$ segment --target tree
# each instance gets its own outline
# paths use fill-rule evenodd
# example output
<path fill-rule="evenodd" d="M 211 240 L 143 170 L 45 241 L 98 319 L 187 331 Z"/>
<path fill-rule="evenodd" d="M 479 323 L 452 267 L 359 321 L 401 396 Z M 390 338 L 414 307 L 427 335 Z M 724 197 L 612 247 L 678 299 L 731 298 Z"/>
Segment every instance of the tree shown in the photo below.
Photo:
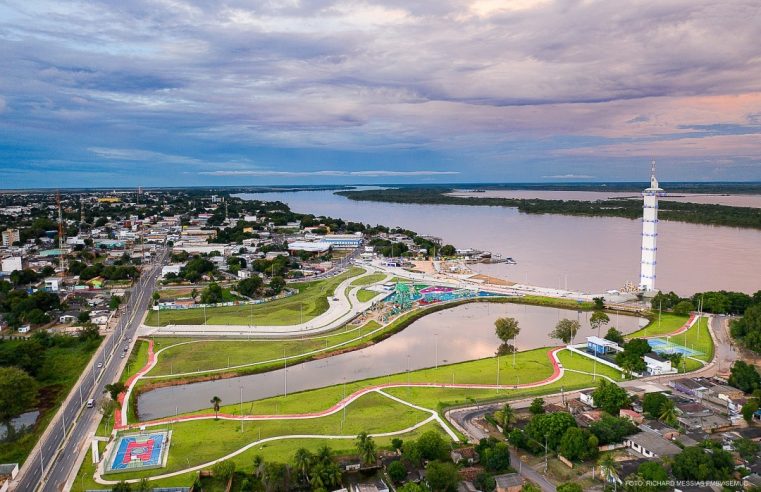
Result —
<path fill-rule="evenodd" d="M 542 492 L 542 489 L 536 485 L 531 482 L 527 482 L 521 487 L 521 492 Z"/>
<path fill-rule="evenodd" d="M 80 324 L 81 323 L 85 323 L 89 321 L 90 321 L 90 311 L 82 311 L 80 312 L 79 312 L 77 317 Z"/>
<path fill-rule="evenodd" d="M 237 286 L 237 292 L 246 297 L 256 297 L 258 293 L 261 288 L 263 283 L 262 279 L 258 276 L 253 276 L 246 279 L 241 280 Z"/>
<path fill-rule="evenodd" d="M 736 440 L 733 444 L 734 448 L 738 453 L 741 457 L 747 461 L 751 461 L 756 456 L 759 451 L 759 445 L 758 443 L 747 438 L 741 438 Z"/>
<path fill-rule="evenodd" d="M 407 475 L 407 471 L 405 467 L 400 460 L 391 462 L 387 468 L 388 475 L 394 483 L 400 483 L 405 479 Z"/>
<path fill-rule="evenodd" d="M 624 437 L 639 432 L 637 426 L 629 419 L 625 417 L 616 417 L 604 414 L 600 420 L 591 423 L 589 428 L 593 435 L 597 437 L 599 444 L 604 445 L 615 443 L 619 443 L 623 441 Z"/>
<path fill-rule="evenodd" d="M 16 367 L 0 367 L 0 422 L 6 425 L 7 435 L 12 437 L 13 431 L 11 424 L 12 420 L 28 410 L 37 402 L 37 395 L 38 385 L 36 381 L 23 370 Z"/>
<path fill-rule="evenodd" d="M 507 431 L 515 419 L 515 412 L 509 403 L 505 403 L 505 404 L 501 410 L 495 413 L 495 417 L 499 417 L 498 421 L 503 430 Z"/>
<path fill-rule="evenodd" d="M 516 319 L 507 317 L 509 318 L 498 318 L 495 322 L 495 330 L 497 337 L 505 343 L 516 338 L 520 331 L 520 328 Z"/>
<path fill-rule="evenodd" d="M 561 439 L 569 427 L 577 427 L 575 419 L 568 412 L 556 412 L 552 413 L 546 413 L 533 416 L 531 420 L 524 430 L 528 437 L 543 445 L 546 441 L 548 448 L 555 450 L 558 448 Z"/>
<path fill-rule="evenodd" d="M 198 289 L 194 287 L 191 292 L 191 298 L 195 301 L 199 295 L 199 293 Z"/>
<path fill-rule="evenodd" d="M 114 295 L 112 295 L 109 301 L 109 309 L 113 311 L 115 311 L 121 305 L 122 299 L 121 297 Z"/>
<path fill-rule="evenodd" d="M 581 324 L 576 320 L 562 319 L 557 324 L 554 330 L 550 333 L 550 337 L 560 340 L 566 344 L 570 344 L 578 332 Z"/>
<path fill-rule="evenodd" d="M 224 481 L 228 481 L 233 475 L 235 471 L 235 464 L 233 461 L 225 460 L 226 461 L 221 461 L 213 465 L 212 470 L 213 475 L 215 478 L 219 478 Z"/>
<path fill-rule="evenodd" d="M 594 309 L 600 311 L 598 310 L 602 310 L 605 308 L 604 297 L 594 297 L 593 299 L 594 305 Z"/>
<path fill-rule="evenodd" d="M 759 410 L 759 404 L 756 398 L 748 400 L 741 408 L 741 413 L 746 421 L 747 423 L 751 423 L 753 418 L 754 413 Z"/>
<path fill-rule="evenodd" d="M 690 312 L 695 310 L 694 304 L 688 300 L 682 300 L 673 307 L 673 313 L 679 315 L 684 316 L 689 314 Z"/>
<path fill-rule="evenodd" d="M 280 276 L 275 276 L 270 280 L 269 287 L 273 292 L 276 296 L 278 294 L 285 288 L 286 284 L 285 280 Z"/>
<path fill-rule="evenodd" d="M 578 484 L 574 482 L 567 482 L 561 484 L 556 488 L 557 492 L 583 492 L 583 488 Z"/>
<path fill-rule="evenodd" d="M 416 445 L 423 459 L 432 460 L 443 460 L 448 458 L 450 446 L 440 433 L 435 431 L 427 431 L 418 438 Z"/>
<path fill-rule="evenodd" d="M 709 452 L 700 447 L 695 446 L 691 447 L 687 447 L 674 457 L 671 470 L 673 475 L 678 479 L 683 480 L 711 481 L 729 479 L 734 469 L 734 462 L 730 453 L 721 449 L 713 449 Z"/>
<path fill-rule="evenodd" d="M 214 412 L 215 412 L 215 420 L 218 419 L 218 413 L 220 409 L 220 405 L 222 401 L 218 396 L 213 396 L 210 402 L 212 404 Z"/>
<path fill-rule="evenodd" d="M 757 303 L 747 308 L 744 312 L 742 318 L 732 321 L 730 326 L 732 337 L 738 339 L 743 346 L 757 353 L 761 352 L 761 301 Z"/>
<path fill-rule="evenodd" d="M 596 437 L 590 435 L 588 431 L 583 430 L 577 427 L 569 427 L 565 432 L 561 438 L 558 450 L 561 455 L 572 461 L 583 461 L 596 454 L 598 441 Z M 594 450 L 589 448 L 594 443 Z"/>
<path fill-rule="evenodd" d="M 542 397 L 538 397 L 533 399 L 530 405 L 529 410 L 533 415 L 541 414 L 545 412 L 544 407 L 545 402 Z"/>
<path fill-rule="evenodd" d="M 137 487 L 136 492 L 150 492 L 152 489 L 149 484 L 147 478 L 142 478 L 138 483 Z"/>
<path fill-rule="evenodd" d="M 433 492 L 456 492 L 458 484 L 460 480 L 458 471 L 454 464 L 435 460 L 428 463 L 425 474 L 427 483 Z"/>
<path fill-rule="evenodd" d="M 592 394 L 595 405 L 609 414 L 613 416 L 617 416 L 621 408 L 629 408 L 630 400 L 625 390 L 614 383 L 601 378 L 599 385 Z"/>
<path fill-rule="evenodd" d="M 666 405 L 669 400 L 663 393 L 657 392 L 651 392 L 644 395 L 642 402 L 643 411 L 652 417 L 657 417 L 661 415 L 664 405 Z"/>
<path fill-rule="evenodd" d="M 449 257 L 454 256 L 456 253 L 456 249 L 453 245 L 449 244 L 442 246 L 440 250 L 439 251 L 440 256 Z"/>
<path fill-rule="evenodd" d="M 623 333 L 618 330 L 614 327 L 610 327 L 607 332 L 604 338 L 608 340 L 616 343 L 619 345 L 624 345 L 625 339 Z"/>
<path fill-rule="evenodd" d="M 373 439 L 365 432 L 361 432 L 356 439 L 356 448 L 362 460 L 365 464 L 374 464 L 376 461 L 376 445 Z"/>
<path fill-rule="evenodd" d="M 304 448 L 299 448 L 295 453 L 293 458 L 294 464 L 294 468 L 304 479 L 308 479 L 308 476 L 311 465 L 312 464 L 313 456 L 311 452 Z"/>
<path fill-rule="evenodd" d="M 611 453 L 604 453 L 598 461 L 598 465 L 600 469 L 600 472 L 606 482 L 610 483 L 616 480 L 618 475 L 617 470 L 618 465 Z"/>
<path fill-rule="evenodd" d="M 733 364 L 728 382 L 730 385 L 739 389 L 746 393 L 750 393 L 757 389 L 761 388 L 761 376 L 753 365 L 748 364 L 742 360 L 738 360 Z"/>
<path fill-rule="evenodd" d="M 661 407 L 661 413 L 657 416 L 661 421 L 669 425 L 674 426 L 677 424 L 677 414 L 675 405 L 673 401 L 669 400 Z"/>
<path fill-rule="evenodd" d="M 420 485 L 413 482 L 408 482 L 396 488 L 397 492 L 425 492 L 425 489 Z"/>
<path fill-rule="evenodd" d="M 610 321 L 610 319 L 606 313 L 598 310 L 593 313 L 589 321 L 591 326 L 593 330 L 598 332 L 602 326 L 607 325 Z"/>
<path fill-rule="evenodd" d="M 201 304 L 215 304 L 220 303 L 224 301 L 224 292 L 222 288 L 216 282 L 212 282 L 202 291 L 201 296 Z"/>
<path fill-rule="evenodd" d="M 154 302 L 154 305 L 158 305 L 160 298 L 160 294 L 158 291 L 154 291 L 152 295 L 152 298 Z"/>
<path fill-rule="evenodd" d="M 395 437 L 396 438 L 392 438 L 391 443 L 393 449 L 399 452 L 402 448 L 404 443 L 402 439 Z"/>
<path fill-rule="evenodd" d="M 481 439 L 475 449 L 480 458 L 480 462 L 488 472 L 501 472 L 510 467 L 510 455 L 509 448 L 506 443 L 497 440 L 492 437 L 487 439 Z"/>
<path fill-rule="evenodd" d="M 121 481 L 119 482 L 113 486 L 111 490 L 114 492 L 131 492 L 132 490 L 131 486 L 128 482 Z"/>
<path fill-rule="evenodd" d="M 124 383 L 120 381 L 116 382 L 111 384 L 106 384 L 104 388 L 103 393 L 108 393 L 113 401 L 118 401 L 118 396 L 127 389 Z"/>
<path fill-rule="evenodd" d="M 639 465 L 637 473 L 645 480 L 664 482 L 668 481 L 668 473 L 661 463 L 657 461 L 648 461 Z"/>

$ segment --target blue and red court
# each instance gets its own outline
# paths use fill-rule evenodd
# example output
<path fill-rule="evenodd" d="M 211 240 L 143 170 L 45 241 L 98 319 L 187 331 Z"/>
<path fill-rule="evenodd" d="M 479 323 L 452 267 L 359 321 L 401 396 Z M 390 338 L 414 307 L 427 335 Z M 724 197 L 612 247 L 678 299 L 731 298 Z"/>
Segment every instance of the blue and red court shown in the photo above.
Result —
<path fill-rule="evenodd" d="M 132 434 L 119 436 L 106 466 L 106 472 L 132 471 L 164 467 L 168 455 L 170 431 L 154 431 L 149 433 Z"/>

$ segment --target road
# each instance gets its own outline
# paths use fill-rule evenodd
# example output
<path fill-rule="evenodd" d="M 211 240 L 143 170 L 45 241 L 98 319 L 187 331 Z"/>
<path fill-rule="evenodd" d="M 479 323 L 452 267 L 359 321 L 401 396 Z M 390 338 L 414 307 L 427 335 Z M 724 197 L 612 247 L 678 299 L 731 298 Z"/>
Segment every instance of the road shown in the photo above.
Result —
<path fill-rule="evenodd" d="M 25 462 L 12 486 L 16 491 L 25 492 L 38 490 L 45 491 L 60 491 L 76 464 L 79 451 L 89 438 L 93 425 L 97 425 L 101 417 L 98 407 L 86 408 L 85 404 L 90 397 L 98 401 L 102 395 L 105 385 L 117 381 L 126 360 L 121 358 L 126 339 L 130 339 L 129 350 L 134 346 L 136 330 L 149 303 L 157 279 L 167 256 L 165 251 L 159 262 L 150 267 L 133 289 L 124 314 L 115 328 L 104 340 L 81 378 L 72 389 L 67 399 L 49 425 L 33 452 Z"/>
<path fill-rule="evenodd" d="M 714 339 L 714 357 L 710 364 L 703 368 L 688 374 L 692 376 L 709 377 L 728 372 L 738 355 L 730 337 L 728 323 L 730 318 L 726 316 L 711 316 L 710 321 L 710 326 Z M 475 422 L 486 414 L 498 410 L 508 401 L 514 409 L 521 409 L 529 406 L 533 398 L 517 400 L 506 400 L 473 407 L 454 409 L 446 412 L 447 419 L 461 429 L 473 442 L 489 436 L 487 432 Z M 513 467 L 518 469 L 522 476 L 538 485 L 545 492 L 556 492 L 556 487 L 541 474 L 526 464 L 522 462 L 516 452 L 511 449 L 511 462 Z M 643 380 L 656 382 L 664 384 L 673 379 L 684 377 L 681 373 L 676 375 L 658 376 L 631 380 L 619 384 L 624 387 L 634 387 L 642 384 Z M 578 391 L 562 394 L 542 395 L 546 403 L 560 403 L 564 399 L 572 399 L 578 397 Z"/>

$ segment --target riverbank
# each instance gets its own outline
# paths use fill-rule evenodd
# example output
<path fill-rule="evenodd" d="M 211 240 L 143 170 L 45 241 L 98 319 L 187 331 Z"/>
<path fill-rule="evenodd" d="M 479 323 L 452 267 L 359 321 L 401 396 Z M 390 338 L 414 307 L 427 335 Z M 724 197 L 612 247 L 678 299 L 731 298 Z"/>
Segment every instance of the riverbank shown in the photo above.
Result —
<path fill-rule="evenodd" d="M 334 193 L 351 200 L 411 204 L 421 204 L 512 207 L 525 214 L 549 214 L 637 219 L 642 217 L 642 205 L 639 200 L 621 199 L 613 199 L 594 201 L 525 199 L 503 198 L 466 197 L 452 195 L 453 188 L 410 188 L 409 187 L 352 191 L 342 191 Z M 754 208 L 662 200 L 659 204 L 659 219 L 664 220 L 698 224 L 761 229 L 761 210 Z"/>

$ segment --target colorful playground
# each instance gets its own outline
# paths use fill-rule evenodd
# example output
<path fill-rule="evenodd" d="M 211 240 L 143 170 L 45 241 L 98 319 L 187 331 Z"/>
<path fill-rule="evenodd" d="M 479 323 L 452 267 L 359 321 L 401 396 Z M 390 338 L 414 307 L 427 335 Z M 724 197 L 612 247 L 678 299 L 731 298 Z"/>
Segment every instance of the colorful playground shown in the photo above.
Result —
<path fill-rule="evenodd" d="M 110 458 L 106 463 L 106 473 L 129 471 L 136 471 L 164 467 L 168 456 L 171 431 L 155 431 L 145 434 L 144 433 L 123 435 L 117 439 Z"/>
<path fill-rule="evenodd" d="M 447 286 L 397 282 L 393 292 L 384 300 L 390 307 L 390 311 L 387 316 L 391 317 L 416 307 L 420 307 L 437 303 L 454 301 L 479 297 L 499 297 L 503 295 L 490 292 L 465 288 L 459 288 Z"/>

